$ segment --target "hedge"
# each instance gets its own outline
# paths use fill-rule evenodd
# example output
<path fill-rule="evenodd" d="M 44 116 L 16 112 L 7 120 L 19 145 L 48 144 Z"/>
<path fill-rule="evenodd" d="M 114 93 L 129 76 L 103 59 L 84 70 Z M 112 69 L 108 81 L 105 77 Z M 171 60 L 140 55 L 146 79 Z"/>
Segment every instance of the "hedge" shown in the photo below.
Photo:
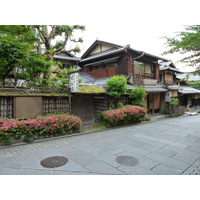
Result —
<path fill-rule="evenodd" d="M 118 109 L 103 111 L 105 112 L 100 113 L 99 118 L 100 121 L 104 123 L 109 127 L 112 127 L 124 125 L 131 124 L 143 121 L 146 114 L 146 110 L 143 108 L 138 106 L 128 105 L 126 106 L 121 107 L 123 108 Z"/>
<path fill-rule="evenodd" d="M 71 115 L 52 115 L 54 116 L 41 117 L 37 119 L 25 120 L 21 121 L 15 120 L 10 120 L 0 119 L 0 135 L 1 143 L 3 142 L 5 145 L 9 145 L 22 139 L 22 137 L 25 142 L 30 142 L 36 139 L 38 139 L 46 137 L 50 137 L 58 135 L 63 135 L 69 133 L 69 131 L 75 131 L 79 130 L 82 124 L 82 123 L 81 119 L 75 116 Z"/>

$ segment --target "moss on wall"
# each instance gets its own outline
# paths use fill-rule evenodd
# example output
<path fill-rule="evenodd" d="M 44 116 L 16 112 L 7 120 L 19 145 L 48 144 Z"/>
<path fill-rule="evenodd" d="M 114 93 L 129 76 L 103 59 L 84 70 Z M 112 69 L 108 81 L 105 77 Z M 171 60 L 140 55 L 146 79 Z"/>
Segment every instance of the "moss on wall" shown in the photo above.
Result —
<path fill-rule="evenodd" d="M 107 91 L 99 87 L 91 85 L 83 85 L 79 87 L 79 92 L 78 90 L 79 93 L 90 94 L 94 94 L 107 93 Z"/>

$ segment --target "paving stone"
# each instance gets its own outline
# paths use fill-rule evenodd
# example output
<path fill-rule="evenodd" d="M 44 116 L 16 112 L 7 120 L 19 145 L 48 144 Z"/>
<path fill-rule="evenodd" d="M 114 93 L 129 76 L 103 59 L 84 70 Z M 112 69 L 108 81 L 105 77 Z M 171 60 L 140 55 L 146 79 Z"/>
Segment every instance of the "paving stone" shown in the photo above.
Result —
<path fill-rule="evenodd" d="M 162 148 L 158 148 L 152 151 L 153 152 L 167 157 L 171 157 L 175 155 L 177 153 L 174 151 L 169 150 Z"/>
<path fill-rule="evenodd" d="M 101 161 L 96 161 L 98 162 L 95 162 L 85 166 L 89 171 L 93 173 L 104 174 L 117 175 L 124 174 L 126 174 L 122 172 L 113 167 L 112 167 L 109 165 Z"/>
<path fill-rule="evenodd" d="M 32 170 L 20 169 L 4 168 L 5 169 L 0 169 L 0 175 L 47 175 L 51 172 L 48 171 L 38 170 Z"/>
<path fill-rule="evenodd" d="M 126 144 L 122 144 L 118 146 L 120 147 L 120 148 L 125 150 L 132 151 L 136 153 L 141 155 L 145 155 L 149 153 L 150 152 L 139 147 L 135 147 L 131 145 Z"/>
<path fill-rule="evenodd" d="M 21 162 L 19 162 L 20 166 L 24 169 L 34 169 L 45 170 L 49 170 L 49 168 L 46 168 L 41 165 L 40 164 L 40 163 L 42 159 L 37 159 L 39 160 L 32 160 Z"/>
<path fill-rule="evenodd" d="M 158 147 L 163 147 L 167 145 L 164 143 L 155 141 L 148 139 L 140 137 L 139 138 L 135 138 L 135 141 L 137 141 L 147 144 L 151 144 Z"/>
<path fill-rule="evenodd" d="M 147 144 L 142 142 L 136 141 L 135 142 L 135 138 L 131 138 L 125 143 L 130 145 L 136 147 L 137 147 Z"/>
<path fill-rule="evenodd" d="M 1 158 L 0 161 L 0 167 L 5 168 L 5 167 L 7 168 L 11 167 L 9 168 L 21 168 L 21 167 L 17 161 L 16 161 L 14 157 L 3 157 L 5 158 Z"/>
<path fill-rule="evenodd" d="M 130 175 L 157 175 L 157 173 L 152 171 L 140 166 L 129 167 L 125 166 L 122 166 L 118 167 L 119 170 L 124 172 L 125 174 Z"/>
<path fill-rule="evenodd" d="M 114 167 L 118 167 L 121 165 L 115 161 L 116 155 L 114 155 L 108 152 L 100 150 L 97 151 L 91 152 L 90 151 L 90 155 L 94 156 L 95 157 L 99 160 L 103 161 L 103 162 L 108 164 Z"/>
<path fill-rule="evenodd" d="M 55 156 L 63 156 L 61 153 L 56 150 L 52 149 L 50 149 L 49 147 L 46 149 L 44 149 L 36 151 L 36 152 L 40 157 L 45 158 Z"/>
<path fill-rule="evenodd" d="M 180 154 L 178 153 L 171 158 L 184 162 L 189 164 L 193 163 L 198 159 L 196 158 L 182 154 Z"/>
<path fill-rule="evenodd" d="M 79 144 L 74 146 L 74 147 L 82 151 L 86 152 L 90 152 L 94 151 L 99 150 L 99 148 L 91 146 L 87 144 L 83 143 Z"/>
<path fill-rule="evenodd" d="M 182 170 L 177 169 L 163 164 L 161 164 L 152 169 L 152 171 L 161 175 L 177 175 L 181 174 Z"/>
<path fill-rule="evenodd" d="M 26 152 L 28 153 L 14 154 L 14 158 L 19 162 L 22 162 L 30 160 L 39 160 L 43 158 L 41 157 L 36 153 L 34 152 Z"/>
<path fill-rule="evenodd" d="M 200 157 L 199 153 L 194 152 L 189 150 L 178 147 L 168 145 L 163 148 L 166 149 L 174 151 L 178 153 L 193 157 L 198 158 Z"/>
<path fill-rule="evenodd" d="M 53 171 L 58 171 L 56 170 L 60 171 L 64 171 L 79 172 L 89 172 L 86 168 L 75 162 L 71 160 L 67 160 L 69 161 L 64 165 L 59 167 L 53 168 L 50 169 Z"/>
<path fill-rule="evenodd" d="M 151 169 L 155 167 L 161 163 L 147 158 L 141 157 L 139 160 L 140 164 L 139 162 L 139 166 L 141 166 L 145 168 L 150 170 Z"/>
<path fill-rule="evenodd" d="M 112 145 L 105 144 L 98 147 L 98 148 L 102 150 L 113 154 L 117 154 L 124 151 L 124 149 L 120 149 L 119 147 L 116 147 Z"/>
<path fill-rule="evenodd" d="M 193 146 L 189 146 L 187 149 L 187 150 L 197 152 L 195 153 L 200 153 L 200 147 Z"/>
<path fill-rule="evenodd" d="M 174 158 L 169 158 L 155 153 L 151 153 L 145 156 L 147 157 L 161 163 L 169 166 L 183 171 L 189 167 L 190 165 L 187 163 L 173 159 Z"/>
<path fill-rule="evenodd" d="M 153 151 L 159 148 L 159 147 L 149 144 L 146 144 L 139 146 L 139 148 L 149 151 Z"/>
<path fill-rule="evenodd" d="M 82 166 L 84 166 L 93 162 L 95 162 L 99 160 L 95 157 L 88 154 L 84 154 L 86 155 L 80 156 L 79 158 L 75 158 L 77 159 L 71 158 L 71 159 Z"/>
<path fill-rule="evenodd" d="M 87 172 L 76 172 L 62 171 L 52 171 L 48 174 L 51 175 L 99 175 L 97 174 L 93 173 L 89 172 L 91 173 Z"/>

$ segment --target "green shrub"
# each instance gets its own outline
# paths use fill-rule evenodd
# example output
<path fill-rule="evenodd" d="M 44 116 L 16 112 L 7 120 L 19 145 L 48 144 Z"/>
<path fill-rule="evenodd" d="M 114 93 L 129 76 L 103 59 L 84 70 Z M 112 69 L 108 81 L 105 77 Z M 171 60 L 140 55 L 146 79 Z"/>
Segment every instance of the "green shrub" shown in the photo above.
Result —
<path fill-rule="evenodd" d="M 114 76 L 110 79 L 107 80 L 107 85 L 109 93 L 108 93 L 109 95 L 115 97 L 113 98 L 118 98 L 122 95 L 126 93 L 127 89 L 127 80 L 124 76 L 118 75 L 119 76 Z"/>
<path fill-rule="evenodd" d="M 58 115 L 43 117 L 41 117 L 37 119 L 26 120 L 22 121 L 12 120 L 5 121 L 1 120 L 0 123 L 0 137 L 2 141 L 3 141 L 5 145 L 9 145 L 14 141 L 21 138 L 23 135 L 24 137 L 24 141 L 29 142 L 30 142 L 41 136 L 47 136 L 49 137 L 53 135 L 58 133 L 61 134 L 66 134 L 68 130 L 78 130 L 82 124 L 82 122 L 79 117 L 65 114 L 67 115 Z"/>
<path fill-rule="evenodd" d="M 99 120 L 104 123 L 109 127 L 113 127 L 117 126 L 130 124 L 138 122 L 141 122 L 146 114 L 146 110 L 145 109 L 138 106 L 128 105 L 123 107 L 119 109 L 105 111 L 100 114 L 99 116 Z"/>
<path fill-rule="evenodd" d="M 144 107 L 144 99 L 146 95 L 146 92 L 144 88 L 140 87 L 136 87 L 136 88 L 132 90 L 130 95 L 129 97 L 131 100 L 131 104 L 137 106 Z"/>
<path fill-rule="evenodd" d="M 108 79 L 106 85 L 107 83 L 108 93 L 109 95 L 113 97 L 113 99 L 110 103 L 110 108 L 113 109 L 118 108 L 123 105 L 121 102 L 117 102 L 117 98 L 118 100 L 121 96 L 121 95 L 125 94 L 128 88 L 127 87 L 127 80 L 124 76 L 120 75 L 116 76 L 114 76 L 110 79 Z"/>
<path fill-rule="evenodd" d="M 171 98 L 170 103 L 171 106 L 175 106 L 179 105 L 179 99 L 177 98 Z"/>

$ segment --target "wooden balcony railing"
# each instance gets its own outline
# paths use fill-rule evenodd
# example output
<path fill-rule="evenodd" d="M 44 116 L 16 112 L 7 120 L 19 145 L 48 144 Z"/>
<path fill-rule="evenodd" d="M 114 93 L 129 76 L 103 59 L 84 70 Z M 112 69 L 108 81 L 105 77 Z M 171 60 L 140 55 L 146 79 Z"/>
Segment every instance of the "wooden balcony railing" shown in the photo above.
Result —
<path fill-rule="evenodd" d="M 137 73 L 136 75 L 135 73 L 135 78 L 138 79 L 155 79 L 155 77 L 153 73 Z"/>

